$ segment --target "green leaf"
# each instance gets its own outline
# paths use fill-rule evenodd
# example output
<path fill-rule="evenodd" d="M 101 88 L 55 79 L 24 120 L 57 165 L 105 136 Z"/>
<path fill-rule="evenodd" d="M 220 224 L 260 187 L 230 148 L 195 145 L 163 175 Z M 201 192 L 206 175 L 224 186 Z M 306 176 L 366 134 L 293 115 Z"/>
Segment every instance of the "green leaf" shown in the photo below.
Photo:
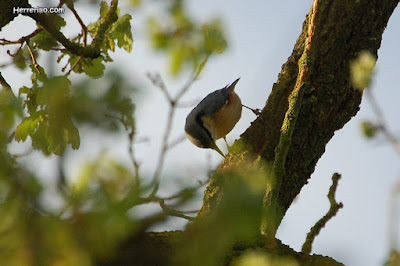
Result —
<path fill-rule="evenodd" d="M 220 21 L 216 20 L 215 20 L 210 23 L 203 24 L 201 28 L 201 31 L 203 35 L 204 41 L 204 49 L 206 54 L 210 54 L 214 52 L 219 53 L 220 53 L 224 52 L 227 46 L 227 44 L 222 28 Z"/>
<path fill-rule="evenodd" d="M 28 135 L 32 136 L 36 129 L 37 129 L 42 118 L 39 112 L 29 117 L 24 119 L 17 127 L 15 133 L 15 140 L 19 142 L 20 141 L 25 141 Z"/>
<path fill-rule="evenodd" d="M 69 92 L 71 83 L 67 76 L 58 76 L 48 79 L 44 82 L 43 86 L 38 89 L 37 96 L 37 104 L 53 111 L 58 111 L 63 112 L 68 111 L 59 107 L 63 107 L 68 97 Z"/>
<path fill-rule="evenodd" d="M 39 122 L 39 126 L 37 129 L 31 137 L 32 141 L 32 147 L 37 150 L 41 150 L 45 155 L 50 155 L 51 153 L 48 148 L 49 145 L 47 137 L 48 129 L 49 127 L 47 122 L 47 118 L 40 123 Z"/>
<path fill-rule="evenodd" d="M 47 76 L 44 69 L 40 66 L 38 65 L 35 67 L 32 63 L 30 66 L 32 73 L 31 79 L 33 84 L 36 85 L 38 85 L 38 82 L 44 82 L 47 80 Z M 38 69 L 39 71 L 41 73 L 38 73 Z"/>
<path fill-rule="evenodd" d="M 358 57 L 350 63 L 350 76 L 353 87 L 357 89 L 362 91 L 370 85 L 372 78 L 376 62 L 376 57 L 368 51 L 362 51 Z"/>
<path fill-rule="evenodd" d="M 19 92 L 18 96 L 21 96 L 23 94 L 29 94 L 31 91 L 31 89 L 25 86 L 21 87 L 19 90 Z"/>
<path fill-rule="evenodd" d="M 50 14 L 48 19 L 51 19 L 51 22 L 54 27 L 58 30 L 59 30 L 66 25 L 66 23 L 64 19 L 60 16 L 56 14 Z"/>
<path fill-rule="evenodd" d="M 49 34 L 46 30 L 44 30 L 42 31 L 31 38 L 31 41 L 35 44 L 37 48 L 47 51 L 51 50 L 54 47 L 58 46 L 58 42 L 55 40 L 53 36 Z"/>
<path fill-rule="evenodd" d="M 83 71 L 90 77 L 95 78 L 99 78 L 104 75 L 105 66 L 103 65 L 101 57 L 93 59 L 84 58 L 83 57 L 81 61 L 82 63 Z"/>
<path fill-rule="evenodd" d="M 127 14 L 123 16 L 118 18 L 118 19 L 113 25 L 111 30 L 111 34 L 116 41 L 117 39 L 118 47 L 125 49 L 127 52 L 131 52 L 133 43 L 131 28 L 130 20 L 132 19 L 131 15 Z"/>
<path fill-rule="evenodd" d="M 367 121 L 363 121 L 361 124 L 361 129 L 363 134 L 366 138 L 371 139 L 375 137 L 379 131 L 380 127 L 379 126 L 374 124 L 371 122 Z"/>
<path fill-rule="evenodd" d="M 80 139 L 79 132 L 77 128 L 74 124 L 71 119 L 67 119 L 69 120 L 65 121 L 65 126 L 67 131 L 68 137 L 68 144 L 69 142 L 74 150 L 79 149 L 80 145 Z"/>
<path fill-rule="evenodd" d="M 150 17 L 147 22 L 147 25 L 149 33 L 151 37 L 151 42 L 154 49 L 158 50 L 162 50 L 167 48 L 171 38 L 168 33 L 164 32 L 160 24 L 155 17 Z"/>
<path fill-rule="evenodd" d="M 105 16 L 108 11 L 108 6 L 106 2 L 104 1 L 103 0 L 100 4 L 100 17 L 102 18 L 106 17 Z"/>
<path fill-rule="evenodd" d="M 8 86 L 3 86 L 0 92 L 0 135 L 6 132 L 15 126 L 15 117 L 18 116 L 23 117 L 23 111 L 22 104 L 21 100 L 16 98 L 12 90 Z"/>
<path fill-rule="evenodd" d="M 75 64 L 80 57 L 79 56 L 71 55 L 70 58 L 70 64 L 69 62 L 71 69 L 74 65 L 73 72 L 78 73 L 82 73 L 84 72 L 82 66 L 81 62 L 80 64 L 79 62 L 76 66 Z"/>
<path fill-rule="evenodd" d="M 183 49 L 175 48 L 171 53 L 170 68 L 173 75 L 177 75 L 180 71 L 184 62 L 185 58 L 184 54 Z"/>
<path fill-rule="evenodd" d="M 48 155 L 52 153 L 58 155 L 62 155 L 64 151 L 68 144 L 72 144 L 71 145 L 73 149 L 78 149 L 80 145 L 80 139 L 78 130 L 75 126 L 72 121 L 69 117 L 56 117 L 48 119 L 48 118 L 42 120 L 39 124 L 39 126 L 36 130 L 31 136 L 32 140 L 32 146 L 36 149 L 41 150 L 44 154 Z"/>
<path fill-rule="evenodd" d="M 114 52 L 115 50 L 115 43 L 113 39 L 109 37 L 107 37 L 109 49 Z"/>
<path fill-rule="evenodd" d="M 13 62 L 15 65 L 17 67 L 22 70 L 23 70 L 27 67 L 26 60 L 24 53 L 21 50 L 20 52 L 16 54 L 16 55 L 12 57 Z"/>
<path fill-rule="evenodd" d="M 98 29 L 100 25 L 100 21 L 99 20 L 95 22 L 88 25 L 87 29 L 91 36 L 94 37 L 97 35 Z"/>
<path fill-rule="evenodd" d="M 134 119 L 133 120 L 134 105 L 131 99 L 129 98 L 124 98 L 117 100 L 110 103 L 108 107 L 112 110 L 117 112 L 121 114 L 123 120 L 126 126 L 130 126 L 133 125 Z"/>
<path fill-rule="evenodd" d="M 141 0 L 130 0 L 130 4 L 134 7 L 136 7 L 140 6 L 141 2 Z"/>

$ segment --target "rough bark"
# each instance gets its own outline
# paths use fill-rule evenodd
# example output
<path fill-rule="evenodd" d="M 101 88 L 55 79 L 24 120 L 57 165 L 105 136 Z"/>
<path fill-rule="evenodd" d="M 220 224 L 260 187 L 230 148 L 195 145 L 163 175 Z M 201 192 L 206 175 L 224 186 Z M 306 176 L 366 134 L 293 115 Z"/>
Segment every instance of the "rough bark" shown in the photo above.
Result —
<path fill-rule="evenodd" d="M 7 1 L 3 1 L 0 5 L 0 30 L 6 25 L 12 21 L 19 14 L 14 14 L 13 12 L 13 8 L 16 7 L 28 7 L 28 0 L 9 0 Z"/>
<path fill-rule="evenodd" d="M 174 251 L 174 246 L 182 240 L 182 231 L 173 231 L 171 232 L 149 233 L 139 235 L 123 244 L 114 259 L 99 261 L 97 265 L 107 266 L 116 265 L 131 265 L 140 266 L 155 265 L 159 266 L 170 265 L 184 265 L 182 264 L 178 264 L 170 263 L 171 255 Z M 279 243 L 278 248 L 269 251 L 273 254 L 281 255 L 294 258 L 299 262 L 299 265 L 315 266 L 319 266 L 323 265 L 328 266 L 339 266 L 343 264 L 337 262 L 331 258 L 318 255 L 309 255 L 302 253 L 298 253 L 286 245 Z M 235 250 L 230 254 L 227 254 L 224 265 L 229 265 L 232 259 L 242 254 L 249 247 L 243 246 L 237 246 Z M 263 243 L 258 243 L 249 248 L 265 248 Z"/>

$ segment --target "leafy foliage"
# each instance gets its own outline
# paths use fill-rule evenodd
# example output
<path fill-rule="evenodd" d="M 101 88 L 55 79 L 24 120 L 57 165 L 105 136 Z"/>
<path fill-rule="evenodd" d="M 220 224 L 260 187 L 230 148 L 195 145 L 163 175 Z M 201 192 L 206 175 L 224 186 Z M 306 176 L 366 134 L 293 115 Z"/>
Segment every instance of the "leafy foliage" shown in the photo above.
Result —
<path fill-rule="evenodd" d="M 108 29 L 104 36 L 104 40 L 101 45 L 101 49 L 103 56 L 105 62 L 113 61 L 109 55 L 109 51 L 115 51 L 115 40 L 119 48 L 123 48 L 126 52 L 131 52 L 133 44 L 133 40 L 130 21 L 132 18 L 130 14 L 126 14 L 119 17 L 117 21 Z M 99 19 L 95 22 L 88 25 L 87 29 L 91 37 L 93 38 L 97 36 L 100 24 L 105 18 L 107 12 L 109 8 L 106 2 L 102 1 L 100 4 L 100 15 Z M 90 75 L 83 67 L 83 71 L 90 76 Z M 71 67 L 73 64 L 71 61 Z"/>
<path fill-rule="evenodd" d="M 65 177 L 62 163 L 67 156 L 66 150 L 70 147 L 75 150 L 79 150 L 81 143 L 80 129 L 84 126 L 97 135 L 126 129 L 133 144 L 135 124 L 133 99 L 137 90 L 136 86 L 118 71 L 106 71 L 106 63 L 112 61 L 110 54 L 120 48 L 128 52 L 132 52 L 133 42 L 130 14 L 118 15 L 118 19 L 106 29 L 100 45 L 100 56 L 93 59 L 77 55 L 63 46 L 53 33 L 38 23 L 37 30 L 28 36 L 22 36 L 15 52 L 9 53 L 16 68 L 23 69 L 29 67 L 32 84 L 25 84 L 20 88 L 16 97 L 11 89 L 2 82 L 3 88 L 0 92 L 0 221 L 0 265 L 91 265 L 97 261 L 106 261 L 114 255 L 116 249 L 128 237 L 143 233 L 151 226 L 162 221 L 172 213 L 182 214 L 174 210 L 193 198 L 196 189 L 186 188 L 173 197 L 175 204 L 167 205 L 166 200 L 149 195 L 150 186 L 136 180 L 143 179 L 131 166 L 126 166 L 114 158 L 103 154 L 82 163 L 82 168 L 71 176 L 74 181 L 61 184 L 54 197 L 60 201 L 62 206 L 53 210 L 43 196 L 50 190 L 54 192 L 53 184 Z M 182 1 L 174 1 L 165 14 L 174 21 L 175 33 L 167 34 L 164 28 L 157 33 L 165 38 L 166 46 L 157 50 L 171 54 L 172 73 L 179 73 L 187 63 L 197 65 L 205 56 L 225 51 L 226 43 L 221 24 L 217 19 L 199 26 L 185 14 Z M 39 152 L 34 155 L 57 155 L 60 160 L 59 172 L 50 183 L 38 181 L 43 179 L 25 165 L 18 155 L 10 153 L 9 148 L 13 140 L 24 142 Z M 99 16 L 97 21 L 83 27 L 81 32 L 68 40 L 82 48 L 90 46 L 90 41 L 101 35 L 101 27 L 111 7 L 104 1 L 99 4 Z M 58 53 L 57 68 L 62 69 L 63 74 L 52 75 L 50 71 L 38 64 L 40 56 L 50 51 Z M 137 216 L 134 211 L 137 206 L 147 203 L 158 203 L 161 209 L 150 217 Z M 61 30 L 71 22 L 59 15 L 53 14 L 47 17 L 56 30 Z M 84 78 L 71 82 L 70 73 L 81 73 Z M 143 1 L 133 0 L 133 4 L 138 8 L 143 5 Z M 65 1 L 67 9 L 73 7 L 74 1 Z M 156 25 L 162 25 L 162 21 L 156 21 Z"/>
<path fill-rule="evenodd" d="M 367 121 L 365 121 L 361 123 L 361 129 L 363 134 L 366 138 L 370 139 L 374 138 L 379 131 L 379 127 L 372 123 L 373 122 Z"/>
<path fill-rule="evenodd" d="M 96 172 L 85 172 L 95 179 L 96 173 L 101 174 L 99 171 L 106 168 L 108 182 L 100 183 L 93 189 L 88 181 L 86 188 L 87 192 L 78 194 L 73 190 L 67 192 L 71 198 L 69 207 L 58 215 L 51 214 L 39 215 L 25 199 L 31 198 L 31 202 L 36 202 L 41 188 L 35 183 L 36 179 L 20 173 L 18 184 L 19 190 L 12 189 L 8 191 L 7 200 L 0 205 L 0 213 L 2 220 L 0 227 L 2 234 L 0 257 L 0 264 L 32 265 L 37 264 L 49 265 L 61 262 L 66 265 L 78 264 L 83 265 L 92 265 L 92 257 L 104 258 L 110 256 L 120 241 L 135 229 L 135 220 L 128 216 L 126 205 L 123 200 L 106 200 L 109 196 L 117 192 L 109 185 L 111 180 L 120 181 L 122 172 L 129 178 L 130 171 L 118 164 L 109 164 L 103 161 L 105 165 Z M 3 188 L 8 185 L 2 183 Z"/>
<path fill-rule="evenodd" d="M 226 264 L 225 259 L 230 250 L 234 249 L 234 245 L 249 245 L 260 240 L 260 233 L 261 219 L 263 211 L 262 199 L 266 185 L 266 174 L 261 171 L 256 171 L 254 166 L 249 165 L 247 167 L 232 169 L 224 173 L 217 176 L 217 181 L 223 183 L 222 187 L 224 196 L 216 209 L 204 218 L 202 217 L 185 231 L 183 236 L 184 240 L 177 251 L 176 260 L 175 265 L 221 265 Z M 194 246 L 189 243 L 196 243 Z"/>
<path fill-rule="evenodd" d="M 25 141 L 28 135 L 32 138 L 32 146 L 37 149 L 48 155 L 52 153 L 60 155 L 63 153 L 67 145 L 71 144 L 73 149 L 78 149 L 80 144 L 79 132 L 71 119 L 71 115 L 70 108 L 71 104 L 70 89 L 70 82 L 68 78 L 64 76 L 49 78 L 45 73 L 43 68 L 40 68 L 40 74 L 34 66 L 30 66 L 33 72 L 32 79 L 33 86 L 29 90 L 26 86 L 21 89 L 20 94 L 26 94 L 26 99 L 25 104 L 28 108 L 28 112 L 30 116 L 25 118 L 21 124 L 16 128 L 15 137 L 16 141 Z"/>
<path fill-rule="evenodd" d="M 375 67 L 376 62 L 376 58 L 370 52 L 366 51 L 362 51 L 358 57 L 351 63 L 350 68 L 350 72 L 351 76 L 350 76 L 352 84 L 356 89 L 362 90 L 366 88 L 370 85 L 372 79 L 373 71 Z"/>
<path fill-rule="evenodd" d="M 153 46 L 155 50 L 166 52 L 170 58 L 170 69 L 172 74 L 176 75 L 180 73 L 186 64 L 190 64 L 194 66 L 198 65 L 205 56 L 209 56 L 215 53 L 220 53 L 224 52 L 227 46 L 227 42 L 223 30 L 221 20 L 215 19 L 201 25 L 197 25 L 185 12 L 184 8 L 183 1 L 179 0 L 170 1 L 168 17 L 160 19 L 156 14 L 148 20 L 148 26 Z"/>

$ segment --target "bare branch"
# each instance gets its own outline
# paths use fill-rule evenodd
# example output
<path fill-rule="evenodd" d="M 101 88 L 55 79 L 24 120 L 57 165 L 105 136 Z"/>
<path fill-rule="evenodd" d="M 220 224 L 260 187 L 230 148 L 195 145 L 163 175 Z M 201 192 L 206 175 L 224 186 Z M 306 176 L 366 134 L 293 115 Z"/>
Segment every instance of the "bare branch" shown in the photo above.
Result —
<path fill-rule="evenodd" d="M 153 84 L 155 87 L 159 88 L 166 98 L 170 103 L 173 101 L 172 98 L 169 93 L 159 73 L 152 74 L 150 73 L 146 73 L 146 75 Z"/>
<path fill-rule="evenodd" d="M 85 25 L 77 12 L 74 7 L 74 4 L 72 0 L 67 0 L 66 3 L 67 7 L 71 10 L 75 17 L 78 21 L 82 28 L 83 42 L 83 46 L 86 47 L 87 43 L 87 29 L 86 25 Z"/>
<path fill-rule="evenodd" d="M 306 240 L 302 247 L 302 252 L 306 254 L 310 254 L 312 249 L 312 245 L 315 238 L 330 219 L 336 215 L 340 208 L 344 208 L 342 203 L 337 203 L 335 199 L 335 195 L 338 184 L 338 182 L 341 177 L 341 175 L 337 173 L 335 173 L 332 177 L 332 181 L 333 181 L 332 185 L 329 190 L 328 197 L 330 204 L 330 208 L 326 215 L 319 220 L 311 229 L 309 233 L 307 235 Z"/>
<path fill-rule="evenodd" d="M 28 40 L 27 39 L 26 43 L 28 50 L 29 50 L 32 61 L 32 63 L 39 74 L 41 74 L 39 67 L 39 65 L 36 60 L 35 56 L 31 48 Z"/>
<path fill-rule="evenodd" d="M 83 56 L 79 56 L 79 57 L 76 62 L 72 65 L 70 69 L 65 75 L 66 76 L 68 76 L 75 68 L 79 63 L 81 61 L 82 57 Z M 68 65 L 68 63 L 63 69 L 62 71 L 66 70 L 65 69 Z"/>
<path fill-rule="evenodd" d="M 181 135 L 181 136 L 172 141 L 168 144 L 168 149 L 171 149 L 183 142 L 186 138 L 185 135 Z"/>
<path fill-rule="evenodd" d="M 391 145 L 399 157 L 400 155 L 400 142 L 390 130 L 388 126 L 382 110 L 376 100 L 370 88 L 366 90 L 366 95 L 371 105 L 371 107 L 377 118 L 378 122 L 378 128 L 384 135 L 387 140 Z"/>
<path fill-rule="evenodd" d="M 23 46 L 23 42 L 21 43 L 20 44 L 20 45 L 16 52 L 12 53 L 11 52 L 10 50 L 7 50 L 7 54 L 11 56 L 11 57 L 15 57 L 21 50 Z"/>
<path fill-rule="evenodd" d="M 128 127 L 128 126 L 123 119 L 107 114 L 106 116 L 117 120 L 121 122 L 128 133 L 129 149 L 129 151 L 128 149 L 130 159 L 134 168 L 135 174 L 135 184 L 136 188 L 140 187 L 140 183 L 139 170 L 140 165 L 136 159 L 134 154 L 134 150 L 133 148 L 135 143 L 136 129 L 134 124 L 130 127 Z"/>
<path fill-rule="evenodd" d="M 159 188 L 159 180 L 164 164 L 167 151 L 172 147 L 175 146 L 175 142 L 169 143 L 170 133 L 171 135 L 172 124 L 176 109 L 180 100 L 184 95 L 190 88 L 194 82 L 198 77 L 205 65 L 208 59 L 207 55 L 200 64 L 197 69 L 195 69 L 192 75 L 183 87 L 178 92 L 176 96 L 172 98 L 160 76 L 158 74 L 154 75 L 148 74 L 147 75 L 154 85 L 161 89 L 169 103 L 169 110 L 168 117 L 164 134 L 162 142 L 162 146 L 157 165 L 156 170 L 153 176 L 153 180 L 154 188 L 151 194 L 154 196 L 157 192 Z"/>
<path fill-rule="evenodd" d="M 208 60 L 209 56 L 207 55 L 206 55 L 202 62 L 199 65 L 194 71 L 193 75 L 192 76 L 187 82 L 183 88 L 178 92 L 174 99 L 175 102 L 178 102 L 183 95 L 188 91 L 194 82 L 195 81 L 196 81 L 201 72 Z"/>
<path fill-rule="evenodd" d="M 8 40 L 3 38 L 0 39 L 0 45 L 4 46 L 5 45 L 19 44 L 23 44 L 24 42 L 28 41 L 34 36 L 44 30 L 40 28 L 41 29 L 36 29 L 35 31 L 30 34 L 26 36 L 24 36 L 17 40 L 13 41 Z"/>
<path fill-rule="evenodd" d="M 172 208 L 165 204 L 163 200 L 161 200 L 158 202 L 160 206 L 166 215 L 173 216 L 189 220 L 191 221 L 194 220 L 194 217 L 191 217 L 184 214 L 184 212 L 179 211 Z"/>

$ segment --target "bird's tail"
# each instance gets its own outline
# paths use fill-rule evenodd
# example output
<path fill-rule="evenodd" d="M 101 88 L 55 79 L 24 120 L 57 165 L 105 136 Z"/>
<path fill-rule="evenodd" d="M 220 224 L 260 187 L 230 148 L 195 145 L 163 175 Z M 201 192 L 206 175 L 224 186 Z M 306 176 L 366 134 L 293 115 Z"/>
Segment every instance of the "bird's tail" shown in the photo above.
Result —
<path fill-rule="evenodd" d="M 227 89 L 229 91 L 233 91 L 236 85 L 240 79 L 240 77 L 237 79 L 228 86 Z"/>

